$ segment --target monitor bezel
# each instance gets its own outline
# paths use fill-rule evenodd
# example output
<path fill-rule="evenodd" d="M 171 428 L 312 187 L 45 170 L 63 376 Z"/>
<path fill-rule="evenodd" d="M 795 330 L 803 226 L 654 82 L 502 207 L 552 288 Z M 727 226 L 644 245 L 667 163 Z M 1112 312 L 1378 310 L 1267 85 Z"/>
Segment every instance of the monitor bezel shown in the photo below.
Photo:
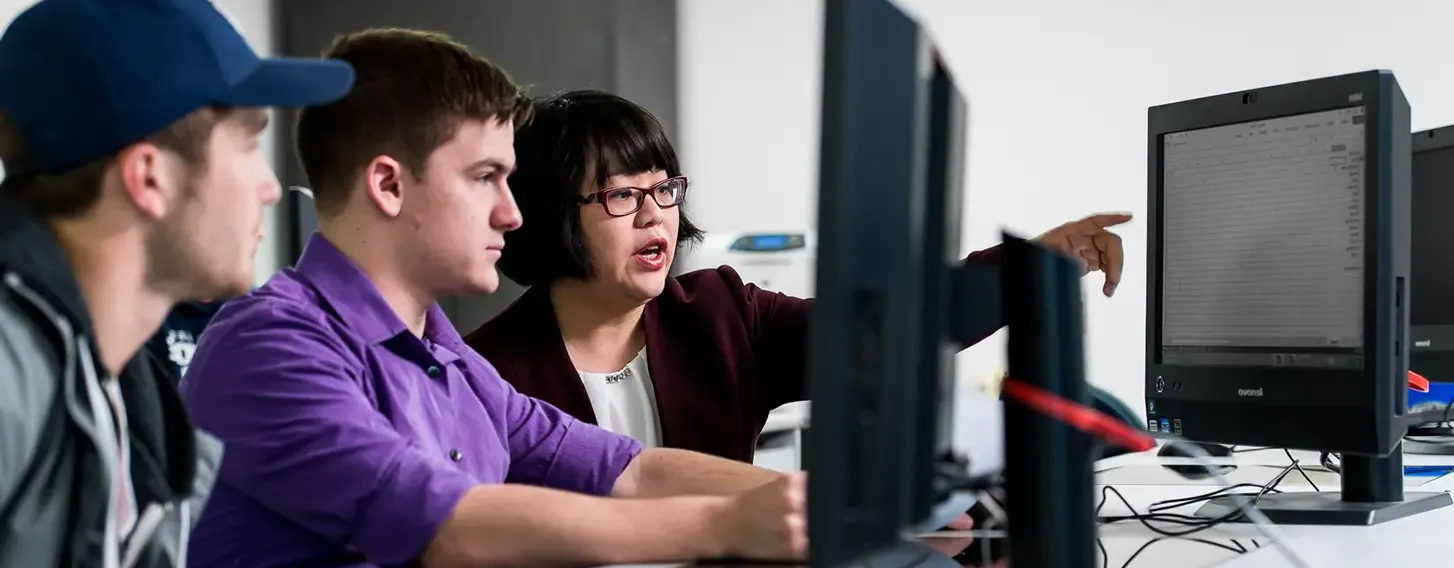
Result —
<path fill-rule="evenodd" d="M 1396 321 L 1403 292 L 1396 294 L 1396 277 L 1407 279 L 1407 253 L 1396 255 L 1396 186 L 1402 184 L 1402 200 L 1408 201 L 1408 139 L 1398 140 L 1399 127 L 1408 136 L 1408 105 L 1389 72 L 1371 71 L 1236 92 L 1152 107 L 1148 111 L 1148 158 L 1146 362 L 1145 388 L 1149 420 L 1174 419 L 1182 436 L 1203 441 L 1387 453 L 1397 441 L 1388 428 L 1389 414 L 1403 412 L 1392 403 L 1402 391 L 1393 388 L 1395 374 L 1402 390 L 1407 361 L 1397 330 L 1405 320 Z M 1356 370 L 1278 367 L 1168 365 L 1161 362 L 1161 324 L 1162 222 L 1160 205 L 1163 188 L 1163 137 L 1171 133 L 1355 107 L 1365 106 L 1366 167 L 1363 314 L 1363 367 Z M 1399 174 L 1398 151 L 1406 154 Z M 1407 227 L 1407 205 L 1402 226 Z"/>

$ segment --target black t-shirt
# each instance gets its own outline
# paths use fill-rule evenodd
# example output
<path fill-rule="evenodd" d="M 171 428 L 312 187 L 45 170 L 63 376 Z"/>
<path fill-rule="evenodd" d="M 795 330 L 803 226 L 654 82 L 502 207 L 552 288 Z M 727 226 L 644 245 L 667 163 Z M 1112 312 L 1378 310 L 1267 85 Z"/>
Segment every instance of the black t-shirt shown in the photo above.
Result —
<path fill-rule="evenodd" d="M 204 329 L 221 306 L 223 301 L 207 302 L 208 303 L 192 302 L 177 305 L 167 317 L 161 329 L 147 343 L 146 348 L 170 370 L 174 379 L 179 381 L 191 361 L 198 340 Z"/>

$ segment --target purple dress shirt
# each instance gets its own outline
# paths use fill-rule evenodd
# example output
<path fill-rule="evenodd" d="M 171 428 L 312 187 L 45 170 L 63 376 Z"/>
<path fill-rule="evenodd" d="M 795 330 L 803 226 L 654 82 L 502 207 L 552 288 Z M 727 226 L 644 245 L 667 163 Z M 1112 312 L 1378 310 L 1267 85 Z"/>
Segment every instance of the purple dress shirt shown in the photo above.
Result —
<path fill-rule="evenodd" d="M 188 566 L 399 566 L 415 562 L 464 494 L 473 486 L 506 482 L 538 485 L 597 495 L 608 494 L 620 474 L 641 449 L 637 442 L 576 420 L 551 405 L 520 394 L 462 340 L 437 305 L 430 309 L 422 339 L 408 332 L 364 273 L 333 245 L 315 233 L 296 268 L 284 270 L 249 295 L 227 302 L 206 330 L 180 387 L 195 423 L 226 443 L 219 479 L 190 541 Z"/>

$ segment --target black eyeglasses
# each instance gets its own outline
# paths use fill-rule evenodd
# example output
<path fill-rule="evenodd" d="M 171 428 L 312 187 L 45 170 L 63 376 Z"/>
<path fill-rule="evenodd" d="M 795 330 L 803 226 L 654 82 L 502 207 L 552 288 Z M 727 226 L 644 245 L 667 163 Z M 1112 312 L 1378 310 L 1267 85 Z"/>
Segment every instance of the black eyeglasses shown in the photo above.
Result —
<path fill-rule="evenodd" d="M 688 180 L 683 175 L 666 179 L 648 188 L 626 187 L 613 187 L 578 197 L 580 204 L 600 203 L 609 216 L 618 217 L 634 214 L 643 206 L 646 194 L 650 194 L 659 207 L 664 209 L 679 205 L 684 201 L 688 186 Z"/>

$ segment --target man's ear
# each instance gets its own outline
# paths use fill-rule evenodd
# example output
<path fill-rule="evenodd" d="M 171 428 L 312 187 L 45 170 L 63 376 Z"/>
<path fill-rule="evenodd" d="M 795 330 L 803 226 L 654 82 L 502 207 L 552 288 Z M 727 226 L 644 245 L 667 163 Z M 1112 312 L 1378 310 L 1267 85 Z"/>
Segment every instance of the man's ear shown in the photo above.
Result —
<path fill-rule="evenodd" d="M 365 177 L 370 201 L 375 204 L 384 215 L 391 218 L 398 216 L 402 209 L 405 190 L 406 173 L 404 167 L 395 159 L 386 155 L 379 155 L 369 162 Z"/>
<path fill-rule="evenodd" d="M 180 158 L 170 154 L 151 142 L 140 142 L 127 147 L 118 154 L 113 169 L 119 174 L 122 190 L 129 201 L 143 216 L 153 219 L 160 219 L 169 214 L 176 200 L 181 195 L 185 182 L 185 170 L 179 162 Z"/>

